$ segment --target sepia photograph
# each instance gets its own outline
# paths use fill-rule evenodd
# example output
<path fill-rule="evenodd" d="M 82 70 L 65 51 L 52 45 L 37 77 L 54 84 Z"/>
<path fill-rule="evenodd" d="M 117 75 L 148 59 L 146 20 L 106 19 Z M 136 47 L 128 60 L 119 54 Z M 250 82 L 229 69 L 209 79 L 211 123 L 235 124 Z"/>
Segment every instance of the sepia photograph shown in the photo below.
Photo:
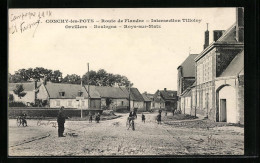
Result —
<path fill-rule="evenodd" d="M 8 156 L 12 157 L 23 156 L 84 156 L 88 157 L 105 156 L 224 156 L 240 156 L 245 154 L 244 141 L 244 7 L 207 8 L 39 8 L 8 9 L 8 143 Z"/>

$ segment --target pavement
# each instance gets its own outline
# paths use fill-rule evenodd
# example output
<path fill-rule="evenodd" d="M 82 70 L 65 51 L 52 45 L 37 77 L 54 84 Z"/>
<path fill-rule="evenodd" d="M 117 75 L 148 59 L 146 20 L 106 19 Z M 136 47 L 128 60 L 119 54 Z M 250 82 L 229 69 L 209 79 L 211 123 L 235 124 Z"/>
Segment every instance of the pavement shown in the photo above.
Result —
<path fill-rule="evenodd" d="M 128 114 L 121 113 L 120 118 L 103 121 L 99 123 L 84 121 L 66 121 L 65 126 L 65 133 L 66 137 L 57 137 L 57 125 L 55 128 L 55 121 L 44 120 L 40 122 L 36 120 L 28 120 L 28 127 L 17 127 L 13 119 L 9 119 L 9 149 L 8 151 L 10 156 L 118 156 L 133 156 L 154 155 L 158 156 L 171 155 L 244 155 L 244 128 L 234 126 L 216 127 L 210 129 L 197 127 L 195 128 L 189 128 L 184 126 L 178 127 L 165 124 L 158 125 L 155 120 L 157 113 L 146 113 L 146 123 L 141 122 L 141 117 L 140 113 L 135 121 L 136 130 L 127 130 L 126 123 Z M 185 121 L 196 125 L 198 120 L 200 121 L 202 117 L 197 118 L 199 119 Z"/>

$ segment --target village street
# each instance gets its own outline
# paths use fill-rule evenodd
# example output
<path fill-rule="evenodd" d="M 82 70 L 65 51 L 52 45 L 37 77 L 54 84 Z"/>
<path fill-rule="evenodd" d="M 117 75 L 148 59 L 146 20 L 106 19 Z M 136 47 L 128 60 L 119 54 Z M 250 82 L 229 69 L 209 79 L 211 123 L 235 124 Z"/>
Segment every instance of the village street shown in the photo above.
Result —
<path fill-rule="evenodd" d="M 157 113 L 146 113 L 146 123 L 141 123 L 141 117 L 140 113 L 135 121 L 136 127 L 135 131 L 126 128 L 126 121 L 128 114 L 116 113 L 118 115 L 122 115 L 122 117 L 113 120 L 101 121 L 100 123 L 84 121 L 71 121 L 67 120 L 65 124 L 65 133 L 66 137 L 58 137 L 57 128 L 55 128 L 55 121 L 49 121 L 45 120 L 40 122 L 36 120 L 28 120 L 28 127 L 17 127 L 14 119 L 9 119 L 9 156 L 84 156 L 103 155 L 107 156 L 120 155 L 197 155 L 244 155 L 244 128 L 235 126 L 211 127 L 202 127 L 200 121 L 190 122 L 179 122 L 174 125 L 164 124 L 158 125 L 155 121 L 155 117 Z M 77 134 L 77 136 L 72 136 L 71 133 Z M 172 114 L 167 115 L 172 117 Z"/>

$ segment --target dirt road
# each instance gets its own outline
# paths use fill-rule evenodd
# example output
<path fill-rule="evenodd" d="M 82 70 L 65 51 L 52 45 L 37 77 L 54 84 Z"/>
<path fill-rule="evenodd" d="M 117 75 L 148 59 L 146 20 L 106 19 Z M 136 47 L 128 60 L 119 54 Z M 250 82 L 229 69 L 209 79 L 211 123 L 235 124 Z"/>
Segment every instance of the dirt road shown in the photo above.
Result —
<path fill-rule="evenodd" d="M 82 121 L 67 121 L 65 124 L 65 131 L 66 137 L 59 138 L 55 126 L 55 122 L 28 120 L 29 127 L 17 127 L 14 120 L 9 120 L 9 155 L 12 156 L 70 156 L 82 156 L 105 155 L 194 155 L 215 154 L 219 155 L 228 154 L 242 155 L 244 150 L 244 133 L 243 128 L 231 126 L 229 127 L 221 127 L 209 129 L 196 128 L 174 127 L 166 124 L 158 125 L 155 121 L 155 114 L 150 114 L 146 114 L 146 123 L 141 123 L 141 118 L 140 114 L 135 122 L 136 130 L 134 131 L 126 129 L 126 121 L 128 114 L 123 114 L 120 118 L 111 120 L 103 121 L 99 123 Z M 71 136 L 73 132 L 78 136 Z"/>

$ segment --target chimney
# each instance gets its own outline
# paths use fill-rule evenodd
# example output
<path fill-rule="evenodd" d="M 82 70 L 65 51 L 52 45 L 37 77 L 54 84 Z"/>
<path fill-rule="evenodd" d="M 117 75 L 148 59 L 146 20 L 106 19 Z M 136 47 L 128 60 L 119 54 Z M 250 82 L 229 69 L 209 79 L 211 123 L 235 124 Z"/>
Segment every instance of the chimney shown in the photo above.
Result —
<path fill-rule="evenodd" d="M 225 31 L 223 30 L 214 30 L 213 33 L 213 40 L 216 41 L 222 36 Z"/>
<path fill-rule="evenodd" d="M 208 26 L 208 22 L 207 24 L 207 30 L 205 32 L 205 40 L 204 49 L 208 47 L 209 45 L 209 35 Z"/>
<path fill-rule="evenodd" d="M 244 42 L 244 9 L 243 7 L 239 7 L 237 8 L 236 9 L 236 40 L 239 42 Z"/>
<path fill-rule="evenodd" d="M 165 89 L 164 87 L 164 91 L 167 91 L 166 87 Z"/>

